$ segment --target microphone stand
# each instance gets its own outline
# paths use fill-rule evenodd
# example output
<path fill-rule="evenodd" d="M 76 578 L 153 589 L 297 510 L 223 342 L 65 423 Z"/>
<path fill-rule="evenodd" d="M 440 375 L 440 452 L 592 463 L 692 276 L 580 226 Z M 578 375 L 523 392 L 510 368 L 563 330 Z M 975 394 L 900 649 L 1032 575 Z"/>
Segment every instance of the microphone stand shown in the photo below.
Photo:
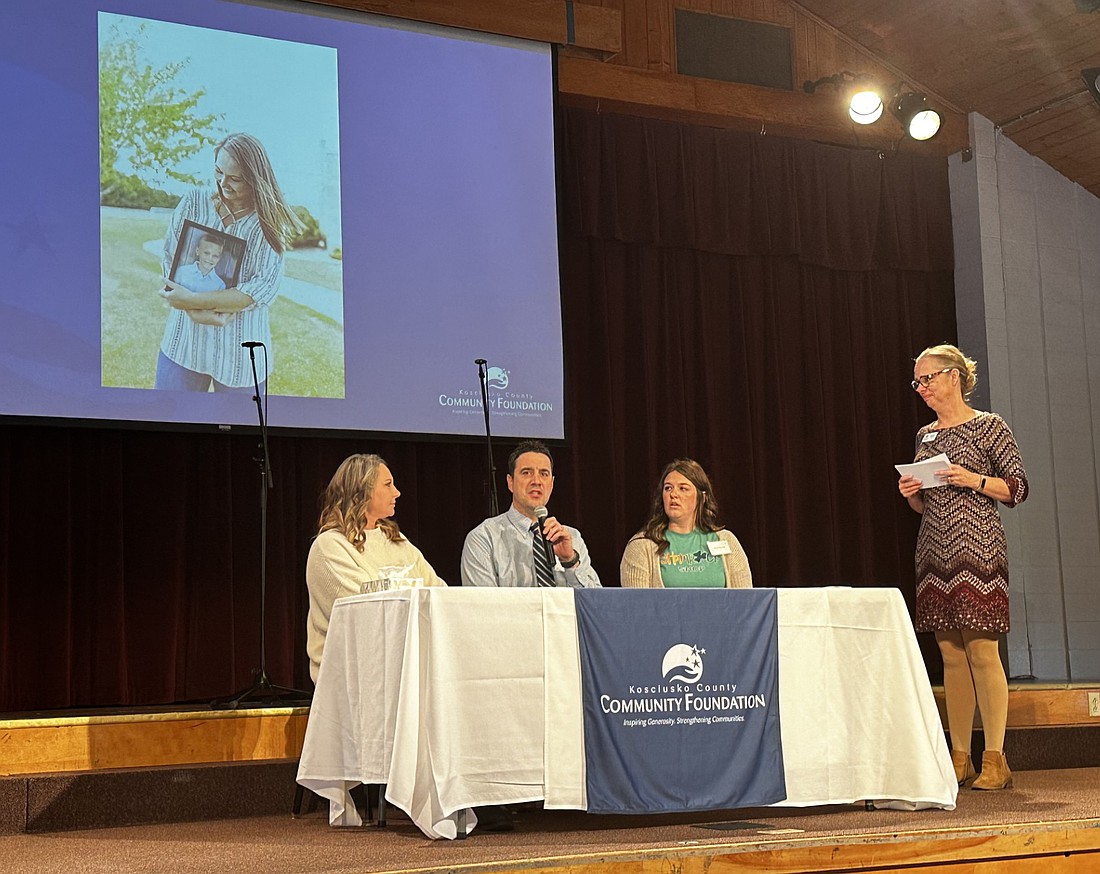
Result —
<path fill-rule="evenodd" d="M 490 512 L 491 517 L 499 514 L 498 500 L 495 486 L 496 480 L 496 472 L 493 455 L 490 427 L 490 420 L 487 385 L 487 359 L 479 358 L 473 362 L 478 366 L 485 430 L 488 467 L 488 485 Z"/>
<path fill-rule="evenodd" d="M 261 478 L 260 499 L 261 541 L 260 576 L 260 667 L 252 670 L 255 681 L 250 687 L 233 696 L 212 701 L 210 706 L 214 709 L 238 709 L 244 702 L 275 703 L 287 698 L 308 701 L 312 696 L 310 692 L 271 684 L 266 671 L 266 589 L 267 539 L 267 511 L 269 490 L 274 487 L 270 459 L 266 419 L 260 393 L 255 357 L 255 347 L 264 345 L 257 342 L 246 342 L 241 345 L 248 348 L 254 381 L 255 393 L 253 397 L 257 408 L 261 438 L 259 446 L 261 454 L 256 460 L 260 467 Z M 266 375 L 267 351 L 264 346 Z M 265 397 L 267 379 L 265 374 Z"/>

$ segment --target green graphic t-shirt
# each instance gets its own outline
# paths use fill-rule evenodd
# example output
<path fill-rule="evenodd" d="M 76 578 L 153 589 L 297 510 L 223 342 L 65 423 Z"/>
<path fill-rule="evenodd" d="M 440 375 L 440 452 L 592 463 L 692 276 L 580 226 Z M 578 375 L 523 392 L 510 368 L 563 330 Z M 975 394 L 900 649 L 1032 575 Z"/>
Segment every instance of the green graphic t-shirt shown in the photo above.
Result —
<path fill-rule="evenodd" d="M 681 534 L 669 530 L 664 533 L 669 542 L 669 548 L 659 556 L 662 582 L 666 588 L 685 587 L 725 587 L 726 583 L 724 567 L 721 555 L 712 555 L 707 545 L 708 541 L 720 541 L 718 534 L 713 532 L 705 533 L 696 529 L 689 534 Z"/>

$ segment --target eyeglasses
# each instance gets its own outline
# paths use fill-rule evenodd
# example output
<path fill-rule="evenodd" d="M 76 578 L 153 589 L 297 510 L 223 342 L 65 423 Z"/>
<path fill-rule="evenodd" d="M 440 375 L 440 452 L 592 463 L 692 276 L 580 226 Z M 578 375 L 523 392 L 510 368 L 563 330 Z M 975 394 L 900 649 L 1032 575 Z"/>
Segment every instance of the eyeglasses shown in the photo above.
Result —
<path fill-rule="evenodd" d="M 923 375 L 914 380 L 910 383 L 914 391 L 918 390 L 921 387 L 928 387 L 935 377 L 939 375 L 955 369 L 956 368 L 944 368 L 942 370 L 928 374 Z"/>

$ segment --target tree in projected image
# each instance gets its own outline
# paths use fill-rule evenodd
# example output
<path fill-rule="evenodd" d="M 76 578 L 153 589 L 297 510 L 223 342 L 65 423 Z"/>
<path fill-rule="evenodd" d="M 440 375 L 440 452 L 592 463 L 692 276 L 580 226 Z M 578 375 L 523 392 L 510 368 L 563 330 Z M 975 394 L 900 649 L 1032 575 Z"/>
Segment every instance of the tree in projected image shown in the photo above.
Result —
<path fill-rule="evenodd" d="M 189 92 L 174 83 L 189 62 L 173 62 L 157 67 L 142 62 L 140 39 L 146 28 L 142 25 L 135 36 L 123 36 L 113 27 L 110 38 L 102 40 L 99 53 L 100 81 L 99 95 L 101 202 L 105 202 L 116 189 L 141 184 L 155 194 L 164 173 L 170 178 L 192 185 L 201 183 L 195 176 L 173 169 L 202 150 L 213 146 L 223 132 L 218 124 L 223 116 L 219 114 L 202 114 L 196 110 L 206 89 Z M 134 172 L 128 174 L 122 169 L 127 167 Z"/>

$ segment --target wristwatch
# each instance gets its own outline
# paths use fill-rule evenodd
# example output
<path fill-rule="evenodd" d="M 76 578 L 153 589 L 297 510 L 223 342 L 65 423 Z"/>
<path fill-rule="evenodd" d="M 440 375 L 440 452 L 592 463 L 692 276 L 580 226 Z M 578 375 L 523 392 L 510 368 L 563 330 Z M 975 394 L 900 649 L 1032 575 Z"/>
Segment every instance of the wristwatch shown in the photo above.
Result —
<path fill-rule="evenodd" d="M 569 561 L 565 562 L 561 562 L 561 567 L 564 569 L 569 569 L 574 567 L 580 562 L 580 556 L 575 550 L 573 556 Z"/>

